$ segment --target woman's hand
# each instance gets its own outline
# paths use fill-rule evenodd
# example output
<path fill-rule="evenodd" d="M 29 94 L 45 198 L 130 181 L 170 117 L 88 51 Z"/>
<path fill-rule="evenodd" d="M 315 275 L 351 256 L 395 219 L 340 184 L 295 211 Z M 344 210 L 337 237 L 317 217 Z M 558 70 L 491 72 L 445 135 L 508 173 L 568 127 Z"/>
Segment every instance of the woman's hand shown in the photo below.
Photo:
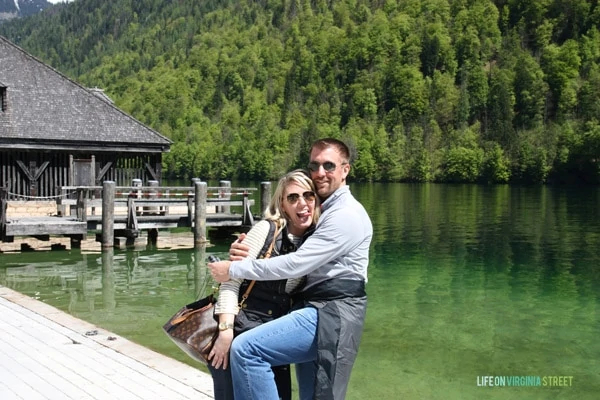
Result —
<path fill-rule="evenodd" d="M 209 360 L 211 361 L 211 365 L 216 369 L 222 368 L 223 369 L 228 369 L 229 352 L 233 338 L 233 329 L 225 329 L 227 330 L 220 331 L 212 350 L 209 354 Z"/>

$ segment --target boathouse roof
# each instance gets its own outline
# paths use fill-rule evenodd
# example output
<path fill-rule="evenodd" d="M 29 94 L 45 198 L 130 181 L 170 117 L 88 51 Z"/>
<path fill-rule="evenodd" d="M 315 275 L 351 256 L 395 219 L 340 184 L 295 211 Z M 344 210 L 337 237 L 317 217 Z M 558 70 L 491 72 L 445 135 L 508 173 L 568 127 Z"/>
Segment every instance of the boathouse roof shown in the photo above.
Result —
<path fill-rule="evenodd" d="M 24 149 L 51 150 L 110 151 L 144 153 L 160 153 L 168 151 L 172 141 L 119 109 L 100 88 L 89 89 L 82 86 L 53 68 L 37 59 L 0 35 L 0 149 Z"/>

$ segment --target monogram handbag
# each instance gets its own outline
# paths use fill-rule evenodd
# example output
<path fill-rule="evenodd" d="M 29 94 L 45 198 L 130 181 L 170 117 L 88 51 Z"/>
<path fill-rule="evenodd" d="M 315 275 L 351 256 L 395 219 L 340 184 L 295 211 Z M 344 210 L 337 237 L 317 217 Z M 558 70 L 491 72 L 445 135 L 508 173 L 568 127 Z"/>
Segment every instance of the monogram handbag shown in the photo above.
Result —
<path fill-rule="evenodd" d="M 163 325 L 163 330 L 172 341 L 181 349 L 192 358 L 206 365 L 209 364 L 208 356 L 219 334 L 218 325 L 218 318 L 214 313 L 214 307 L 216 300 L 214 293 L 197 301 L 184 306 Z M 248 297 L 256 281 L 251 281 L 243 295 L 238 307 L 241 308 L 244 302 Z M 276 234 L 270 245 L 265 258 L 269 258 L 277 236 Z M 218 258 L 213 256 L 209 256 L 209 262 L 219 262 Z"/>
<path fill-rule="evenodd" d="M 184 306 L 163 325 L 163 330 L 172 341 L 181 349 L 192 358 L 206 365 L 210 362 L 208 359 L 209 354 L 219 334 L 218 325 L 218 318 L 214 313 L 214 307 L 216 299 L 213 293 L 197 301 Z M 246 300 L 254 284 L 253 280 L 242 297 Z M 215 256 L 210 256 L 208 261 L 213 262 L 220 261 Z"/>
<path fill-rule="evenodd" d="M 214 314 L 214 305 L 216 300 L 212 294 L 195 302 L 182 307 L 163 327 L 163 329 L 169 338 L 181 349 L 192 358 L 206 365 L 208 364 L 208 356 L 219 333 L 217 320 Z"/>

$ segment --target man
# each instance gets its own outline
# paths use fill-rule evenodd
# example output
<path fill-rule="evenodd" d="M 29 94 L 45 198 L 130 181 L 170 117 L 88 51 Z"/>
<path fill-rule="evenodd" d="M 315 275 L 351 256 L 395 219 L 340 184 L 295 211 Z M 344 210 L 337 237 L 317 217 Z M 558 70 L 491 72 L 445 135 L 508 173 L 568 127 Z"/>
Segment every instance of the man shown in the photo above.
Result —
<path fill-rule="evenodd" d="M 278 399 L 270 366 L 295 363 L 301 399 L 344 399 L 363 330 L 367 300 L 364 288 L 367 277 L 370 244 L 372 236 L 372 224 L 364 208 L 351 194 L 346 182 L 350 167 L 350 155 L 348 147 L 338 139 L 320 139 L 311 146 L 309 169 L 318 194 L 322 200 L 322 214 L 313 235 L 294 253 L 265 260 L 224 261 L 208 264 L 214 279 L 221 282 L 234 278 L 271 280 L 306 276 L 306 286 L 300 294 L 299 305 L 291 313 L 241 335 L 233 342 L 230 358 L 236 400 L 247 399 L 263 400 Z"/>

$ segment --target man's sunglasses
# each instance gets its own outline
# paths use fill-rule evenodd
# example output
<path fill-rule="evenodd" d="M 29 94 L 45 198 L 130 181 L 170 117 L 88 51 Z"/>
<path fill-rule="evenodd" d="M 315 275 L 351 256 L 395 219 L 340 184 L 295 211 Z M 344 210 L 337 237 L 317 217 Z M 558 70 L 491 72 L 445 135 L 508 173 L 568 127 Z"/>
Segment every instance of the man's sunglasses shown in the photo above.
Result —
<path fill-rule="evenodd" d="M 313 202 L 315 199 L 315 193 L 312 191 L 307 191 L 300 194 L 296 193 L 292 193 L 286 196 L 287 201 L 292 205 L 295 205 L 298 201 L 301 195 L 304 198 L 305 202 Z"/>
<path fill-rule="evenodd" d="M 315 161 L 313 161 L 308 164 L 308 169 L 313 172 L 317 172 L 322 165 L 323 169 L 327 172 L 334 172 L 337 166 L 334 162 L 327 161 L 322 164 L 319 163 Z M 348 163 L 344 162 L 340 165 L 344 165 Z"/>

